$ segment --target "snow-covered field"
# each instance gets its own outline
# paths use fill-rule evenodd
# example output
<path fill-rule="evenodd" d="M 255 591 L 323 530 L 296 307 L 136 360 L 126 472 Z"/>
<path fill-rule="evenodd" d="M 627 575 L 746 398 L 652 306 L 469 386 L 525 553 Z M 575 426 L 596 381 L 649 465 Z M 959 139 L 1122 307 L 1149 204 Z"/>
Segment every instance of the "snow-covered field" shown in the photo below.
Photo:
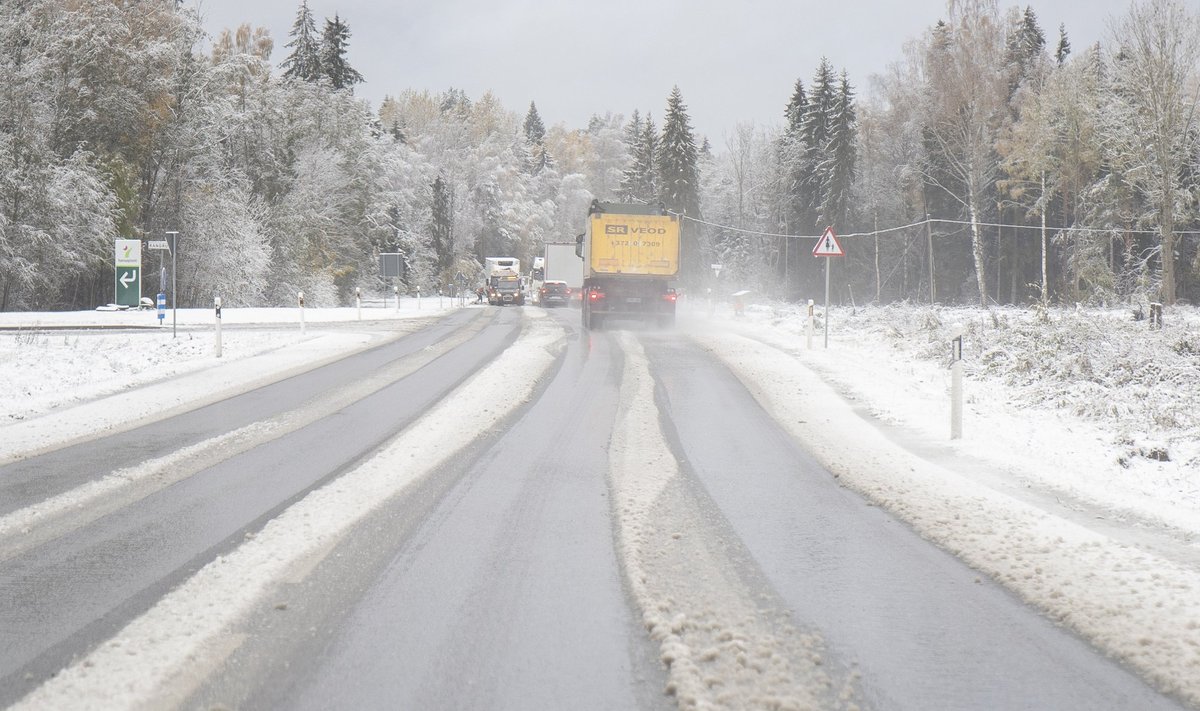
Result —
<path fill-rule="evenodd" d="M 744 318 L 698 309 L 681 314 L 680 328 L 725 361 L 784 426 L 804 440 L 840 480 L 910 523 L 919 533 L 955 553 L 1168 691 L 1200 705 L 1200 313 L 1189 308 L 1168 309 L 1164 329 L 1153 331 L 1126 311 L 959 309 L 905 305 L 833 310 L 827 350 L 819 324 L 809 349 L 802 312 L 790 306 L 765 304 L 751 307 Z M 222 359 L 214 358 L 210 311 L 192 313 L 178 339 L 160 329 L 70 334 L 31 327 L 56 321 L 88 323 L 153 314 L 0 315 L 0 326 L 27 325 L 21 330 L 0 330 L 0 461 L 133 421 L 110 404 L 123 397 L 121 411 L 145 418 L 221 392 L 237 391 L 296 367 L 369 345 L 385 334 L 422 325 L 421 317 L 438 314 L 436 298 L 419 310 L 412 304 L 364 316 L 407 320 L 390 328 L 314 328 L 302 337 L 294 310 L 225 310 L 224 323 L 281 321 L 285 326 L 226 330 Z M 533 377 L 544 370 L 561 334 L 541 310 L 525 309 L 533 325 L 511 350 Z M 963 439 L 949 440 L 950 333 L 963 326 L 966 404 Z M 470 398 L 456 397 L 421 425 L 427 442 L 462 434 L 449 424 L 472 412 Z M 60 677 L 46 693 L 80 693 L 100 657 Z M 653 446 L 627 442 L 637 451 L 615 448 L 615 460 L 661 455 Z M 299 538 L 317 540 L 316 519 L 306 519 Z M 403 440 L 380 456 L 415 456 Z M 354 308 L 326 313 L 326 320 L 355 320 Z M 622 334 L 621 344 L 636 366 L 636 344 Z M 152 691 L 140 682 L 133 699 L 153 698 Z M 490 388 L 486 369 L 469 387 Z M 684 675 L 674 678 L 681 692 L 696 684 Z M 167 618 L 180 619 L 185 613 L 171 607 Z M 637 518 L 622 522 L 634 536 Z M 628 490 L 635 503 L 645 492 Z M 165 668 L 160 683 L 175 674 Z"/>

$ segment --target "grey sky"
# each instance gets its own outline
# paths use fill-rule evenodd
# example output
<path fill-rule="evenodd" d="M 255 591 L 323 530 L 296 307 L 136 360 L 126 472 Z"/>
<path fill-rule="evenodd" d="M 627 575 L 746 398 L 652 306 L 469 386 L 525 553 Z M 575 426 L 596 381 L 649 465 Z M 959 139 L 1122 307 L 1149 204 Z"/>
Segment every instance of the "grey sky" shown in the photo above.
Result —
<path fill-rule="evenodd" d="M 599 3 L 580 0 L 428 0 L 385 3 L 374 0 L 308 0 L 318 25 L 338 13 L 351 28 L 349 60 L 367 79 L 355 92 L 377 108 L 383 97 L 411 88 L 439 92 L 454 86 L 476 99 L 489 89 L 511 110 L 523 115 L 532 99 L 547 126 L 561 123 L 570 128 L 583 128 L 592 114 L 650 112 L 659 124 L 672 86 L 679 85 L 695 129 L 719 147 L 737 122 L 777 125 L 797 77 L 808 84 L 823 55 L 839 70 L 845 69 L 857 93 L 867 92 L 869 75 L 879 73 L 902 56 L 904 44 L 945 16 L 946 0 L 892 0 L 875 2 L 790 0 L 611 0 Z M 275 41 L 274 64 L 288 56 L 285 46 L 300 0 L 189 0 L 201 13 L 211 35 L 246 22 L 269 29 Z M 1074 52 L 1106 37 L 1110 19 L 1126 13 L 1130 0 L 1058 0 L 1032 4 L 1052 49 L 1057 43 L 1059 23 L 1065 23 Z"/>

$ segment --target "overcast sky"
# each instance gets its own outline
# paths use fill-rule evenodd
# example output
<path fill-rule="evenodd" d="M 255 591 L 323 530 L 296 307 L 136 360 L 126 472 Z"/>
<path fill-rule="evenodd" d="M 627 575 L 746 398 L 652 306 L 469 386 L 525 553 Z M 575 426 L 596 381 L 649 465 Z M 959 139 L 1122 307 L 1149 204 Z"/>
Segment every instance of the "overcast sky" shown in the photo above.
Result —
<path fill-rule="evenodd" d="M 463 89 L 474 100 L 490 89 L 506 108 L 523 115 L 534 100 L 544 123 L 582 129 L 592 114 L 650 112 L 659 126 L 672 86 L 679 85 L 695 130 L 708 136 L 716 148 L 724 145 L 726 135 L 739 121 L 778 126 L 796 78 L 808 85 L 823 55 L 839 70 L 845 69 L 857 93 L 867 92 L 870 78 L 901 57 L 905 43 L 945 16 L 946 0 L 825 0 L 608 0 L 600 3 L 575 0 L 426 0 L 385 3 L 374 0 L 308 0 L 319 31 L 324 19 L 338 13 L 350 27 L 349 61 L 367 79 L 355 92 L 377 108 L 384 96 L 412 89 L 440 92 L 452 87 Z M 301 0 L 188 0 L 187 5 L 198 8 L 210 34 L 245 23 L 268 28 L 276 44 L 272 59 L 276 67 L 288 54 L 285 44 Z M 1127 12 L 1130 0 L 1054 0 L 1032 4 L 1051 48 L 1056 47 L 1059 23 L 1064 23 L 1074 52 L 1106 37 L 1110 20 Z"/>

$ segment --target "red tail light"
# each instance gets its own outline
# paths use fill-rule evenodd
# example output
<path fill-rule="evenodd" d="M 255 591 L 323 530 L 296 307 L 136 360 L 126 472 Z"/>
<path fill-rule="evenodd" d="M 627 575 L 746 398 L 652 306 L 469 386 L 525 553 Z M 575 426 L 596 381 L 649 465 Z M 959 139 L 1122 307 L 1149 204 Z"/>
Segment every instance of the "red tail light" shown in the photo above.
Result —
<path fill-rule="evenodd" d="M 665 300 L 671 302 L 676 302 L 677 298 L 677 294 L 673 292 L 662 295 Z"/>
<path fill-rule="evenodd" d="M 597 301 L 604 298 L 604 293 L 596 290 L 593 290 L 588 293 L 589 300 L 593 301 Z"/>

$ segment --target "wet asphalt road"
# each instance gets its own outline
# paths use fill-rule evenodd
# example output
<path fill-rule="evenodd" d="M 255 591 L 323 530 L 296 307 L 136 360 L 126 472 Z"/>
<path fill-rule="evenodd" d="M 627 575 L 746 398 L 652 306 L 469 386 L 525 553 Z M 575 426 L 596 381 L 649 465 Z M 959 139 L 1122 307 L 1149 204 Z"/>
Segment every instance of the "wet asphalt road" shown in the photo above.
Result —
<path fill-rule="evenodd" d="M 789 610 L 795 626 L 821 635 L 839 666 L 856 670 L 861 676 L 861 705 L 873 709 L 1113 709 L 1178 709 L 1179 705 L 1161 696 L 1136 677 L 1097 652 L 949 554 L 927 543 L 900 521 L 841 486 L 771 419 L 728 369 L 688 342 L 663 335 L 643 338 L 658 389 L 658 399 L 674 450 L 691 474 L 696 494 L 722 526 L 755 569 L 750 577 L 764 579 Z"/>
<path fill-rule="evenodd" d="M 534 399 L 410 494 L 371 516 L 305 577 L 281 586 L 279 611 L 247 622 L 230 657 L 185 702 L 188 708 L 659 709 L 674 707 L 656 642 L 648 638 L 622 577 L 608 484 L 608 444 L 617 410 L 624 354 L 615 333 L 580 334 L 577 310 L 551 312 L 569 333 L 567 347 Z M 1182 708 L 965 565 L 919 538 L 902 523 L 843 488 L 768 416 L 734 376 L 681 333 L 638 332 L 655 382 L 661 424 L 684 475 L 681 488 L 705 514 L 710 545 L 736 552 L 737 574 L 786 607 L 792 626 L 823 638 L 831 666 L 855 672 L 853 704 L 874 709 L 1173 709 Z M 509 343 L 519 327 L 520 309 L 467 310 L 491 321 L 467 341 L 416 373 L 310 426 L 248 451 L 61 538 L 0 564 L 0 704 L 14 701 L 34 683 L 112 634 L 175 584 L 306 493 L 364 456 Z M 222 415 L 246 423 L 381 364 L 366 359 L 273 395 L 259 394 Z M 398 340 L 392 358 L 442 337 L 431 331 Z M 31 471 L 22 468 L 22 495 L 36 498 Z M 174 426 L 200 439 L 199 418 Z M 676 571 L 682 580 L 718 571 Z"/>
<path fill-rule="evenodd" d="M 486 325 L 465 342 L 415 373 L 303 428 L 253 448 L 60 537 L 0 563 L 0 703 L 11 702 L 72 659 L 112 635 L 178 583 L 286 507 L 375 449 L 514 339 L 521 322 L 511 314 Z M 478 311 L 457 313 L 433 328 L 237 398 L 144 428 L 72 448 L 74 457 L 59 452 L 39 457 L 0 469 L 0 480 L 24 482 L 6 487 L 8 495 L 27 500 L 29 490 L 45 489 L 36 473 L 48 471 L 54 490 L 114 469 L 113 463 L 130 462 L 157 452 L 129 455 L 130 442 L 150 443 L 159 451 L 175 442 L 190 443 L 293 404 L 419 350 L 489 314 Z"/>

